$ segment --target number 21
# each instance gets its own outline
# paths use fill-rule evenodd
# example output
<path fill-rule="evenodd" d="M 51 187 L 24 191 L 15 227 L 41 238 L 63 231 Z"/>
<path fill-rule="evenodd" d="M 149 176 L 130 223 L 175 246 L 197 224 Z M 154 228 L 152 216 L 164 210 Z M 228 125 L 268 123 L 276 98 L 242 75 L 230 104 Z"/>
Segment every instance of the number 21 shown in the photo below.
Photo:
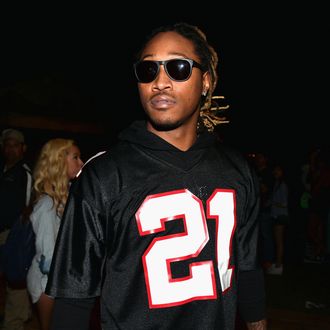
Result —
<path fill-rule="evenodd" d="M 188 190 L 178 190 L 161 194 L 148 196 L 144 201 L 136 214 L 136 219 L 140 235 L 142 236 L 165 231 L 165 222 L 183 218 L 184 226 L 184 232 L 154 238 L 142 258 L 150 308 L 160 308 L 184 304 L 193 300 L 216 299 L 217 293 L 214 266 L 212 260 L 193 262 L 189 265 L 189 276 L 172 279 L 170 263 L 197 257 L 210 238 L 202 201 Z M 230 288 L 232 276 L 232 270 L 229 264 L 231 252 L 232 237 L 236 226 L 235 207 L 235 194 L 233 190 L 216 189 L 206 202 L 207 212 L 207 218 L 216 220 L 216 257 L 222 292 Z"/>

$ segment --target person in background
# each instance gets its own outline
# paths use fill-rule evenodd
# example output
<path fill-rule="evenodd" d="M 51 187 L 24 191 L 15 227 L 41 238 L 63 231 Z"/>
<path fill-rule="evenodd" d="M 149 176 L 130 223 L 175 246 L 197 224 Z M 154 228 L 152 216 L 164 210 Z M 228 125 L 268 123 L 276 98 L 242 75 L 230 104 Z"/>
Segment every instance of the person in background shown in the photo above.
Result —
<path fill-rule="evenodd" d="M 289 202 L 289 192 L 288 185 L 285 179 L 283 166 L 277 163 L 273 168 L 274 183 L 270 198 L 270 215 L 272 222 L 275 252 L 274 255 L 274 261 L 270 267 L 266 269 L 266 274 L 278 275 L 282 275 L 283 271 L 283 264 L 285 241 L 285 230 L 289 222 L 289 210 L 288 206 Z"/>
<path fill-rule="evenodd" d="M 47 281 L 49 269 L 56 239 L 61 220 L 69 191 L 70 183 L 75 177 L 82 167 L 83 163 L 80 157 L 80 150 L 74 141 L 70 139 L 54 138 L 45 143 L 41 150 L 35 165 L 33 173 L 34 181 L 34 198 L 33 209 L 30 217 L 36 237 L 36 253 L 28 272 L 27 279 L 27 287 L 33 303 L 36 304 L 39 321 L 41 330 L 48 330 L 53 304 L 53 299 L 44 293 Z"/>
<path fill-rule="evenodd" d="M 299 204 L 299 208 L 301 221 L 304 224 L 303 227 L 302 239 L 303 237 L 302 255 L 303 259 L 309 259 L 313 255 L 312 246 L 312 242 L 310 238 L 307 225 L 310 219 L 311 211 L 312 185 L 315 179 L 319 175 L 318 163 L 318 159 L 320 151 L 320 147 L 318 145 L 314 145 L 306 151 L 305 159 L 301 165 L 300 180 L 301 186 Z"/>
<path fill-rule="evenodd" d="M 316 167 L 312 173 L 311 186 L 311 191 L 310 210 L 307 225 L 307 235 L 311 250 L 309 255 L 304 258 L 304 262 L 319 263 L 328 262 L 327 243 L 327 225 L 330 207 L 330 149 L 327 147 L 323 147 L 319 152 L 316 159 Z"/>
<path fill-rule="evenodd" d="M 217 83 L 217 54 L 198 27 L 185 23 L 179 23 L 154 30 L 138 54 L 134 67 L 141 103 L 146 113 L 146 120 L 136 121 L 119 134 L 119 142 L 106 152 L 88 161 L 72 186 L 61 225 L 45 293 L 56 298 L 51 329 L 87 329 L 90 312 L 96 297 L 100 296 L 102 329 L 196 329 L 234 329 L 237 309 L 250 329 L 266 329 L 264 277 L 257 258 L 259 187 L 255 172 L 242 154 L 220 142 L 213 132 L 214 126 L 225 122 L 212 107 L 212 96 Z"/>
<path fill-rule="evenodd" d="M 12 128 L 4 129 L 1 135 L 1 148 L 3 160 L 0 165 L 0 256 L 1 254 L 1 248 L 5 243 L 11 228 L 14 223 L 24 211 L 30 200 L 32 185 L 32 177 L 30 167 L 24 159 L 27 147 L 24 135 L 21 131 Z M 6 280 L 4 274 L 1 269 L 1 261 L 0 263 L 0 289 L 1 301 L 4 301 L 4 315 L 1 329 L 6 330 L 24 330 L 24 323 L 31 317 L 31 305 L 26 288 L 26 282 L 13 283 Z"/>

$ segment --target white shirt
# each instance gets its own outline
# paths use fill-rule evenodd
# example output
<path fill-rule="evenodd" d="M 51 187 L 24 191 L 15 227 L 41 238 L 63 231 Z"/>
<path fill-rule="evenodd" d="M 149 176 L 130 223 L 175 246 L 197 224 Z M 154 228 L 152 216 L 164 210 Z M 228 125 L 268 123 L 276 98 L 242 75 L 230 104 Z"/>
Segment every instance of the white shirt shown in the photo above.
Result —
<path fill-rule="evenodd" d="M 52 257 L 61 219 L 57 214 L 52 199 L 47 195 L 43 195 L 35 205 L 30 217 L 36 237 L 36 254 L 33 259 L 27 275 L 27 288 L 32 299 L 32 302 L 35 303 L 39 300 L 40 296 L 45 290 L 48 278 L 49 277 L 41 272 L 39 265 L 42 255 L 45 256 L 45 262 L 50 264 Z"/>

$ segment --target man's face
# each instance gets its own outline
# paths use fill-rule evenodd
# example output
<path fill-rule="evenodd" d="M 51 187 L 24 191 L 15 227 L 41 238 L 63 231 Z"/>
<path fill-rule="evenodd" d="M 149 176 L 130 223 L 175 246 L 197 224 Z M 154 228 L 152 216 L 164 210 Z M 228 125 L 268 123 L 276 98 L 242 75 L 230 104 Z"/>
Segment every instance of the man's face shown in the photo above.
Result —
<path fill-rule="evenodd" d="M 16 163 L 22 159 L 26 148 L 25 144 L 19 142 L 15 139 L 9 138 L 10 139 L 6 139 L 3 143 L 3 154 L 6 164 L 8 164 L 12 165 Z"/>
<path fill-rule="evenodd" d="M 204 74 L 200 69 L 193 67 L 191 77 L 185 81 L 175 81 L 170 78 L 165 71 L 163 65 L 161 65 L 158 74 L 154 80 L 148 83 L 139 83 L 138 85 L 141 102 L 145 111 L 153 125 L 164 130 L 169 130 L 174 129 L 183 125 L 196 125 L 199 114 L 199 110 L 200 100 L 203 89 L 209 85 L 208 74 Z M 180 58 L 188 58 L 200 63 L 200 61 L 195 52 L 193 43 L 175 32 L 165 32 L 157 35 L 147 44 L 141 56 L 141 60 L 161 61 Z"/>

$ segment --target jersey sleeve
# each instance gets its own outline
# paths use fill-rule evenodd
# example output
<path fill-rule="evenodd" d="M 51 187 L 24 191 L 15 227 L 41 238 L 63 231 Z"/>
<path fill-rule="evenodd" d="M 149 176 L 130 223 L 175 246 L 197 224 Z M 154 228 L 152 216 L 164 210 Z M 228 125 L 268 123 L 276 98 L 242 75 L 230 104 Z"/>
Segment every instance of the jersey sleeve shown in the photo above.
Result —
<path fill-rule="evenodd" d="M 262 269 L 256 269 L 258 270 L 240 272 L 238 279 L 238 310 L 243 320 L 247 322 L 254 322 L 262 320 L 266 318 L 266 295 L 265 290 L 264 275 Z"/>
<path fill-rule="evenodd" d="M 248 322 L 255 322 L 264 319 L 266 316 L 265 289 L 263 272 L 261 268 L 258 256 L 258 246 L 259 224 L 260 197 L 259 182 L 256 173 L 252 167 L 248 166 L 247 197 L 243 220 L 238 231 L 239 266 L 238 271 L 238 309 L 243 319 Z"/>
<path fill-rule="evenodd" d="M 54 297 L 75 298 L 89 298 L 99 296 L 101 288 L 101 276 L 106 253 L 104 241 L 105 229 L 105 216 L 102 210 L 103 198 L 102 200 L 101 184 L 94 170 L 86 169 L 81 174 L 71 186 L 70 192 L 63 216 L 56 243 L 48 280 L 46 290 L 47 294 Z"/>
<path fill-rule="evenodd" d="M 257 177 L 255 172 L 251 166 L 248 166 L 247 173 L 246 196 L 247 196 L 243 210 L 243 215 L 238 225 L 237 232 L 237 239 L 238 259 L 239 271 L 249 271 L 259 267 L 258 252 L 259 219 L 258 214 L 259 214 L 260 202 L 259 186 Z"/>
<path fill-rule="evenodd" d="M 51 330 L 61 329 L 62 330 L 71 330 L 73 329 L 86 330 L 90 329 L 90 318 L 93 307 L 95 303 L 95 299 L 91 298 L 81 299 L 76 299 L 58 298 L 54 300 L 54 307 L 52 315 L 51 324 Z"/>

